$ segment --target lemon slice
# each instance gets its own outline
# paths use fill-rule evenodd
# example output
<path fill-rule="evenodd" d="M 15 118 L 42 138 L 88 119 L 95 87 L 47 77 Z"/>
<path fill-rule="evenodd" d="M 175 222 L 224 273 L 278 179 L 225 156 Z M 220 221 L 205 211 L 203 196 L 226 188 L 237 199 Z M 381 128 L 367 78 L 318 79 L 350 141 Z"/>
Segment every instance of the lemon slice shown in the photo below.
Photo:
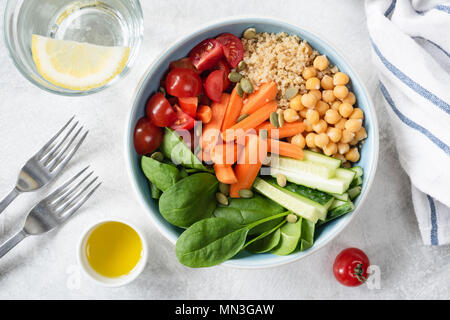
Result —
<path fill-rule="evenodd" d="M 57 86 L 72 90 L 78 90 L 83 91 L 103 86 L 120 73 L 124 68 L 127 62 L 129 55 L 129 47 L 115 47 L 101 46 L 72 41 L 61 40 L 57 40 L 37 35 L 32 35 L 32 53 L 33 59 L 40 74 L 48 81 Z"/>

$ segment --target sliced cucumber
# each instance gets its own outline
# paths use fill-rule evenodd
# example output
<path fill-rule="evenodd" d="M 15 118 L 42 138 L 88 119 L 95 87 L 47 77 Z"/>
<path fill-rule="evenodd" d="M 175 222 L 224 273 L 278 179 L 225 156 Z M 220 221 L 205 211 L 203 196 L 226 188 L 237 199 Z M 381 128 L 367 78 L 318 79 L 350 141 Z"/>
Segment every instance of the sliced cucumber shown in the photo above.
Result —
<path fill-rule="evenodd" d="M 329 211 L 333 211 L 332 210 L 347 203 L 347 201 L 343 201 L 341 200 L 335 199 L 332 204 L 329 208 Z"/>
<path fill-rule="evenodd" d="M 363 175 L 363 168 L 359 166 L 355 166 L 355 167 L 350 168 L 350 170 L 355 171 L 357 177 L 362 177 Z"/>
<path fill-rule="evenodd" d="M 319 204 L 291 191 L 285 189 L 275 184 L 273 184 L 260 178 L 256 178 L 253 187 L 257 191 L 272 200 L 276 202 L 288 210 L 315 223 L 319 220 L 319 216 L 323 217 L 323 211 L 326 208 Z"/>
<path fill-rule="evenodd" d="M 333 197 L 339 200 L 344 201 L 348 201 L 350 199 L 349 196 L 348 192 L 341 194 L 331 194 Z"/>
<path fill-rule="evenodd" d="M 298 172 L 319 176 L 325 178 L 331 178 L 335 176 L 336 172 L 336 168 L 325 165 L 321 163 L 313 161 L 301 160 L 285 157 L 280 157 L 271 163 L 271 167 L 283 170 Z"/>
<path fill-rule="evenodd" d="M 346 201 L 346 202 L 338 200 L 335 200 L 335 201 L 330 208 L 325 221 L 319 221 L 316 225 L 318 226 L 333 220 L 346 214 L 354 210 L 354 204 L 350 201 Z"/>
<path fill-rule="evenodd" d="M 329 157 L 325 155 L 318 153 L 312 151 L 304 150 L 303 156 L 303 160 L 305 161 L 309 161 L 324 165 L 330 168 L 335 169 L 339 168 L 341 165 L 341 160 L 336 159 L 332 157 Z"/>
<path fill-rule="evenodd" d="M 350 185 L 350 188 L 352 188 L 356 186 L 361 186 L 363 182 L 362 177 L 355 177 L 352 181 Z"/>
<path fill-rule="evenodd" d="M 355 198 L 360 195 L 362 188 L 361 186 L 358 186 L 354 187 L 348 190 L 348 194 L 350 198 L 350 200 L 356 199 Z"/>

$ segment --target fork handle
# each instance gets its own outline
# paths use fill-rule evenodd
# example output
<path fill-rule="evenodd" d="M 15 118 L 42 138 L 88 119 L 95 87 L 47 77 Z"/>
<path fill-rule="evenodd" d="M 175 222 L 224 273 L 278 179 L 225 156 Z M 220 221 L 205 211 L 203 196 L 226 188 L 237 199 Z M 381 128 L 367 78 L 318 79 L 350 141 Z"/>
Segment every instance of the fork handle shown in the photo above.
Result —
<path fill-rule="evenodd" d="M 29 235 L 24 231 L 22 230 L 13 236 L 5 242 L 0 246 L 0 259 L 19 243 L 25 238 Z"/>
<path fill-rule="evenodd" d="M 6 208 L 20 193 L 17 189 L 18 188 L 14 188 L 1 202 L 0 200 L 0 213 L 2 213 Z"/>

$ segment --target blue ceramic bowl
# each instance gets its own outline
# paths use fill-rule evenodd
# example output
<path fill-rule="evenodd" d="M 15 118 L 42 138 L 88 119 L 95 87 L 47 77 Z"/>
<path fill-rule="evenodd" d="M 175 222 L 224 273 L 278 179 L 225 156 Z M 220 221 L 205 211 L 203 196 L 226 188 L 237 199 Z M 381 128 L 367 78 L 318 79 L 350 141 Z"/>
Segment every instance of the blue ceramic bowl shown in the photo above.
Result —
<path fill-rule="evenodd" d="M 231 260 L 224 263 L 224 265 L 243 268 L 260 268 L 277 266 L 298 260 L 314 252 L 329 242 L 341 232 L 355 216 L 367 196 L 375 174 L 378 156 L 378 125 L 372 102 L 367 90 L 358 75 L 350 64 L 332 45 L 322 38 L 304 29 L 272 18 L 252 17 L 237 17 L 215 22 L 201 28 L 177 41 L 152 64 L 141 81 L 136 91 L 126 129 L 125 145 L 127 165 L 131 180 L 140 201 L 159 230 L 174 245 L 182 230 L 166 222 L 159 212 L 156 202 L 151 198 L 147 181 L 140 167 L 140 157 L 136 154 L 133 144 L 133 132 L 137 120 L 145 114 L 145 104 L 149 96 L 158 90 L 160 81 L 169 66 L 170 62 L 187 56 L 191 49 L 202 40 L 215 37 L 222 33 L 232 33 L 239 36 L 249 27 L 254 27 L 259 32 L 269 32 L 273 33 L 284 32 L 297 35 L 308 42 L 313 48 L 326 55 L 330 61 L 350 76 L 353 91 L 357 99 L 357 104 L 365 113 L 365 127 L 368 133 L 368 137 L 362 149 L 361 158 L 358 164 L 364 168 L 364 181 L 361 195 L 356 199 L 354 211 L 318 229 L 314 246 L 306 251 L 284 256 L 278 256 L 270 254 L 251 254 L 243 252 Z"/>

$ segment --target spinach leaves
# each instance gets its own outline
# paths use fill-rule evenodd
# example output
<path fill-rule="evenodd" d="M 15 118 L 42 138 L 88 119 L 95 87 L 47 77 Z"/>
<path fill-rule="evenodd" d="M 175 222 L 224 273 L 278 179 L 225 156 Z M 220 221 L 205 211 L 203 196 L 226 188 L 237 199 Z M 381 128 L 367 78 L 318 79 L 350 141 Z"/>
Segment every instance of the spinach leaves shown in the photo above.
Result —
<path fill-rule="evenodd" d="M 207 173 L 198 173 L 187 177 L 179 181 L 163 193 L 159 201 L 159 210 L 163 217 L 170 223 L 176 226 L 184 228 L 188 228 L 194 223 L 202 219 L 210 218 L 216 207 L 217 202 L 215 196 L 218 189 L 218 181 L 214 175 Z"/>
<path fill-rule="evenodd" d="M 175 167 L 169 164 L 163 163 L 148 157 L 142 156 L 141 163 L 142 169 L 145 175 L 152 185 L 158 189 L 164 191 L 168 189 L 181 179 L 181 175 L 179 170 Z"/>
<path fill-rule="evenodd" d="M 281 235 L 280 240 L 277 246 L 270 252 L 277 255 L 288 255 L 296 250 L 298 243 L 299 243 L 302 231 L 302 222 L 303 218 L 299 218 L 296 223 L 287 223 L 283 225 L 280 229 Z"/>

